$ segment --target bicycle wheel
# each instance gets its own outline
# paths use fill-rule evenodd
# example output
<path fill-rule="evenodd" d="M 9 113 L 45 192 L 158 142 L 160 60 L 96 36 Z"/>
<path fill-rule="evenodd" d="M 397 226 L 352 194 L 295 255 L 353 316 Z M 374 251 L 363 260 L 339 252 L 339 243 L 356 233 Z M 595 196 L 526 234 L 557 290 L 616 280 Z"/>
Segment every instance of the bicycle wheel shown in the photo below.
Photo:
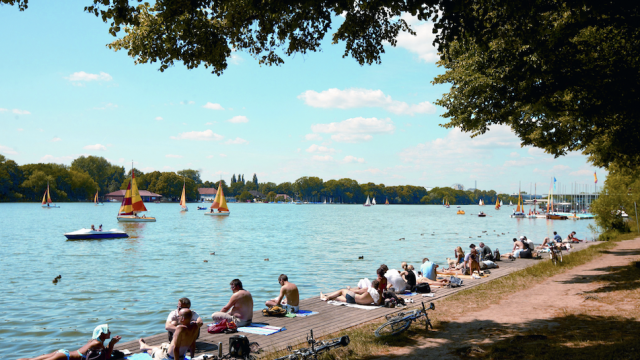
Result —
<path fill-rule="evenodd" d="M 378 337 L 390 335 L 395 335 L 400 333 L 407 329 L 410 325 L 412 321 L 411 319 L 402 319 L 394 321 L 390 321 L 382 325 L 377 329 L 375 331 L 375 336 Z"/>

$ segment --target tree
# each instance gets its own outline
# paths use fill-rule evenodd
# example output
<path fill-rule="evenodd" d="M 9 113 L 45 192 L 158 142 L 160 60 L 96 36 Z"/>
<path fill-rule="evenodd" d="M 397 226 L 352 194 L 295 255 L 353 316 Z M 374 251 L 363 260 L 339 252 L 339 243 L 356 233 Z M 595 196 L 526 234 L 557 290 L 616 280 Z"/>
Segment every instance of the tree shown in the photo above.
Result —
<path fill-rule="evenodd" d="M 71 189 L 72 191 L 70 195 L 74 198 L 80 200 L 85 200 L 92 199 L 94 195 L 98 188 L 98 184 L 94 180 L 87 172 L 81 171 L 72 170 L 70 170 L 71 180 Z"/>
<path fill-rule="evenodd" d="M 256 188 L 256 190 L 259 186 L 258 179 L 256 173 L 254 173 L 253 176 L 252 182 L 255 184 Z"/>
<path fill-rule="evenodd" d="M 15 161 L 6 159 L 3 155 L 0 154 L 0 201 L 13 201 L 20 200 L 23 196 L 20 192 L 19 184 L 21 184 L 24 180 L 24 176 L 22 171 L 16 163 Z"/>
<path fill-rule="evenodd" d="M 442 116 L 451 120 L 444 127 L 458 128 L 475 136 L 486 132 L 492 124 L 508 125 L 521 140 L 523 146 L 536 146 L 557 157 L 572 151 L 583 151 L 596 166 L 607 167 L 615 163 L 628 167 L 640 166 L 640 110 L 637 105 L 640 101 L 640 2 L 605 2 L 593 0 L 509 2 L 501 1 L 479 1 L 476 6 L 459 7 L 459 20 L 451 24 L 437 23 L 441 39 L 449 37 L 447 32 L 462 33 L 457 41 L 451 41 L 444 47 L 440 64 L 448 71 L 435 79 L 434 84 L 450 84 L 450 91 L 435 103 L 447 109 Z M 459 22 L 465 24 L 458 29 L 453 29 Z"/>
<path fill-rule="evenodd" d="M 243 185 L 247 184 L 245 182 L 244 175 L 242 175 L 241 181 Z"/>
<path fill-rule="evenodd" d="M 192 179 L 196 184 L 202 184 L 202 181 L 200 177 L 200 171 L 198 170 L 187 169 L 176 172 L 180 176 L 182 176 Z"/>
<path fill-rule="evenodd" d="M 236 178 L 235 174 L 233 174 L 230 182 L 232 184 L 236 183 Z"/>
<path fill-rule="evenodd" d="M 640 168 L 630 169 L 616 165 L 612 165 L 609 169 L 609 173 L 605 181 L 599 197 L 591 203 L 591 210 L 596 215 L 595 220 L 598 225 L 605 231 L 612 231 L 629 232 L 629 223 L 625 222 L 621 212 L 624 211 L 634 220 L 636 215 L 634 203 L 640 203 Z M 635 220 L 630 223 L 635 225 Z"/>
<path fill-rule="evenodd" d="M 240 202 L 244 202 L 249 201 L 254 199 L 253 195 L 252 195 L 247 191 L 243 191 L 240 195 L 236 196 L 236 200 Z"/>

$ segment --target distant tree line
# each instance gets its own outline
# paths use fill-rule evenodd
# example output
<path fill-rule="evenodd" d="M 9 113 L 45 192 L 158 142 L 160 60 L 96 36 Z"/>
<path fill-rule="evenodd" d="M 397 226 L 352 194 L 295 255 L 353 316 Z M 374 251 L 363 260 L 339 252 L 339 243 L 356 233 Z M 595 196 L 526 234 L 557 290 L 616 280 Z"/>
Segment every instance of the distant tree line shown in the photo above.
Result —
<path fill-rule="evenodd" d="M 220 182 L 226 197 L 234 197 L 239 201 L 253 200 L 256 196 L 251 191 L 257 191 L 262 194 L 270 201 L 285 201 L 283 194 L 300 201 L 345 203 L 349 204 L 365 202 L 367 197 L 376 198 L 378 203 L 383 203 L 387 200 L 393 204 L 441 204 L 444 198 L 452 205 L 471 204 L 478 203 L 480 198 L 488 205 L 495 202 L 497 195 L 505 202 L 518 200 L 505 194 L 498 195 L 495 191 L 469 191 L 455 190 L 449 187 L 435 188 L 427 192 L 426 187 L 409 185 L 387 186 L 383 184 L 365 183 L 360 184 L 355 180 L 347 178 L 325 181 L 318 177 L 302 177 L 292 182 L 283 182 L 279 184 L 271 182 L 258 182 L 257 174 L 253 174 L 252 181 L 245 181 L 244 174 L 233 174 L 229 185 L 223 180 L 213 182 L 209 181 L 202 181 L 199 170 L 186 169 L 175 172 L 165 172 L 155 171 L 146 173 L 134 168 L 138 189 L 157 193 L 170 200 L 179 200 L 184 184 L 188 201 L 198 200 L 198 188 L 217 188 Z M 91 201 L 96 191 L 100 191 L 100 196 L 121 189 L 126 189 L 131 177 L 131 170 L 126 173 L 124 167 L 112 164 L 103 157 L 91 156 L 82 156 L 74 160 L 70 166 L 58 164 L 31 164 L 21 165 L 0 155 L 0 201 L 40 201 L 48 183 L 55 201 Z"/>

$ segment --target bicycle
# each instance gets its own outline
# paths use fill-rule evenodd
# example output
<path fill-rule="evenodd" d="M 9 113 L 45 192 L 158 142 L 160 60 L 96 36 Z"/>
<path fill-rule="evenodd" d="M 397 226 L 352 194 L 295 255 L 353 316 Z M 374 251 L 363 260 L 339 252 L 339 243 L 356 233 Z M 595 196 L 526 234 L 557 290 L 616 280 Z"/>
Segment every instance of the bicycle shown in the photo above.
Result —
<path fill-rule="evenodd" d="M 294 353 L 289 355 L 275 359 L 276 360 L 294 360 L 317 359 L 318 355 L 333 348 L 342 347 L 347 346 L 350 342 L 349 336 L 344 336 L 324 341 L 318 341 L 313 338 L 313 330 L 310 330 L 310 336 L 307 336 L 307 342 L 310 346 L 310 348 L 302 348 L 294 350 L 289 345 L 286 350 Z"/>
<path fill-rule="evenodd" d="M 559 261 L 561 263 L 563 259 L 562 254 L 562 249 L 559 247 L 555 246 L 551 246 L 550 249 L 550 258 L 554 265 L 557 265 Z"/>
<path fill-rule="evenodd" d="M 418 309 L 408 312 L 401 312 L 389 315 L 386 316 L 387 322 L 375 330 L 375 336 L 378 337 L 390 335 L 396 335 L 406 330 L 410 326 L 413 321 L 416 321 L 422 317 L 425 317 L 425 328 L 428 332 L 430 326 L 432 330 L 433 327 L 427 314 L 427 310 L 435 310 L 435 305 L 431 302 L 429 308 L 425 308 L 424 302 L 422 302 L 422 310 Z"/>

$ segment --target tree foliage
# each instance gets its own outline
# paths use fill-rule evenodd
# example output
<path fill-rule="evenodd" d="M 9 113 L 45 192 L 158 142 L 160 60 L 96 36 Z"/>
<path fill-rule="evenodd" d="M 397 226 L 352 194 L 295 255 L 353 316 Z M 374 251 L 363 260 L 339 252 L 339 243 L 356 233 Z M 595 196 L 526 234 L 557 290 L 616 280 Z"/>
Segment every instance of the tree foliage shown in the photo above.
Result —
<path fill-rule="evenodd" d="M 622 217 L 622 211 L 626 212 L 635 224 L 636 211 L 634 204 L 640 203 L 640 166 L 633 169 L 614 165 L 609 168 L 609 173 L 605 181 L 599 197 L 591 203 L 591 210 L 596 216 L 596 222 L 604 231 L 615 230 L 624 232 L 629 230 L 629 227 Z"/>

